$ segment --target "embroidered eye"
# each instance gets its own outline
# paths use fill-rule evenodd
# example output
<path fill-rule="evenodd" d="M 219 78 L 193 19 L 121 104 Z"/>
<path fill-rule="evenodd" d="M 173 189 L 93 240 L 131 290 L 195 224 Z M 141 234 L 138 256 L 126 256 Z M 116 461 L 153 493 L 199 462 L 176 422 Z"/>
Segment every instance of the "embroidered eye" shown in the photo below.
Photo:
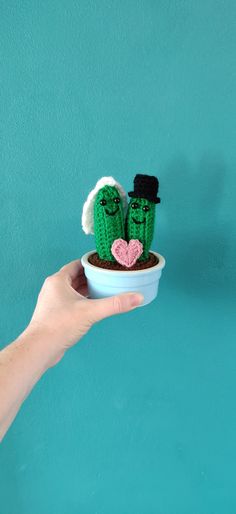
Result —
<path fill-rule="evenodd" d="M 147 212 L 151 209 L 150 208 L 148 205 L 144 205 L 146 206 L 143 206 L 142 210 L 145 212 Z"/>
<path fill-rule="evenodd" d="M 132 209 L 137 209 L 139 206 L 140 205 L 136 202 L 133 202 L 131 205 Z"/>
<path fill-rule="evenodd" d="M 120 198 L 119 197 L 115 197 L 117 198 L 113 198 L 115 199 L 113 200 L 115 204 L 119 204 L 120 202 Z"/>
<path fill-rule="evenodd" d="M 105 199 L 101 199 L 103 200 L 100 200 L 99 204 L 100 202 L 100 205 L 104 206 L 108 203 L 107 202 Z"/>

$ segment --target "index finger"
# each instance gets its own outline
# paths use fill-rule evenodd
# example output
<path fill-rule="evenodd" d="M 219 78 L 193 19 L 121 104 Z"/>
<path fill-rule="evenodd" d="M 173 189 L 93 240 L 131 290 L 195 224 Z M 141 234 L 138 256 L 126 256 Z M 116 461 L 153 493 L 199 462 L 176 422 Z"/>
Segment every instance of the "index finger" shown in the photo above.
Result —
<path fill-rule="evenodd" d="M 80 259 L 78 259 L 68 263 L 61 268 L 58 273 L 68 279 L 70 283 L 78 277 L 78 276 L 83 275 L 83 267 L 81 263 Z"/>

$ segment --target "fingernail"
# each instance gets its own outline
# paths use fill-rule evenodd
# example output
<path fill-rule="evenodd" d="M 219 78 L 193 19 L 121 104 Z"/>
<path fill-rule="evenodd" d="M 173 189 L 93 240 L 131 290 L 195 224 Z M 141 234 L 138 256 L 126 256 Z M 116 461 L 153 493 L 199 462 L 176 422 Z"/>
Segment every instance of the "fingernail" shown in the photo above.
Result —
<path fill-rule="evenodd" d="M 139 293 L 135 293 L 137 294 L 132 294 L 130 301 L 132 307 L 136 307 L 142 304 L 144 299 L 143 295 Z"/>

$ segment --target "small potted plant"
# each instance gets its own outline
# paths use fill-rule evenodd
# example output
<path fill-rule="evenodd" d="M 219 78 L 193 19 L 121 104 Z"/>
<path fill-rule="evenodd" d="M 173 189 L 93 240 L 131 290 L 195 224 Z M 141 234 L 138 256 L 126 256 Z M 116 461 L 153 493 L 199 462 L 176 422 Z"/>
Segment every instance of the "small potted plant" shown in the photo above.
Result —
<path fill-rule="evenodd" d="M 142 293 L 144 297 L 143 305 L 150 303 L 157 295 L 160 276 L 166 260 L 159 253 L 150 250 L 154 233 L 156 204 L 160 203 L 160 199 L 157 195 L 159 184 L 157 177 L 137 173 L 134 180 L 134 190 L 128 193 L 130 200 L 128 205 L 125 191 L 119 183 L 112 177 L 104 177 L 99 180 L 94 188 L 89 194 L 83 208 L 82 219 L 82 228 L 86 234 L 94 234 L 96 249 L 85 254 L 82 258 L 82 262 L 87 279 L 90 298 L 100 298 L 117 294 L 124 292 L 137 291 Z"/>

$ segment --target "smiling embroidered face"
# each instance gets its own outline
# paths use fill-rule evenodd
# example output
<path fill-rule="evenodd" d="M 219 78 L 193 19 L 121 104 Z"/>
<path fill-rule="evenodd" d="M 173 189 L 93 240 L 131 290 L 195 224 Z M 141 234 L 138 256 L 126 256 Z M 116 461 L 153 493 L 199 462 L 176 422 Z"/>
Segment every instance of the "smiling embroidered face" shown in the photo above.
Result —
<path fill-rule="evenodd" d="M 153 212 L 155 212 L 155 204 L 143 198 L 132 198 L 132 200 L 129 205 L 128 214 L 129 221 L 132 221 L 131 220 L 137 225 L 148 223 L 150 216 L 153 217 Z"/>
<path fill-rule="evenodd" d="M 117 213 L 122 211 L 122 204 L 120 196 L 118 191 L 115 187 L 109 186 L 104 186 L 98 193 L 96 199 L 95 206 L 97 213 L 100 211 L 103 217 L 104 213 L 108 216 L 115 216 Z"/>
<path fill-rule="evenodd" d="M 149 249 L 152 241 L 154 228 L 155 210 L 155 203 L 152 202 L 144 198 L 133 197 L 130 201 L 128 208 L 127 216 L 126 221 L 126 231 L 128 240 L 133 239 L 138 239 L 143 245 L 144 250 L 140 260 L 147 259 L 149 254 Z"/>

